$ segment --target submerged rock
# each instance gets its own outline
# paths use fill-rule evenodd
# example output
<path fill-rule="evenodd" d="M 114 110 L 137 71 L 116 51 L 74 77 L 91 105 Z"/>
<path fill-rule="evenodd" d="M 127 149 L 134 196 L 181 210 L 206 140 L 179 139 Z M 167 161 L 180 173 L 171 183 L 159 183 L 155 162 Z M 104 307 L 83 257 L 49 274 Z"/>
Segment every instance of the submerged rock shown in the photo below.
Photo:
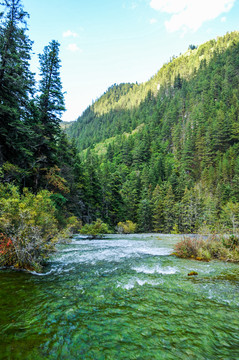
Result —
<path fill-rule="evenodd" d="M 198 275 L 198 273 L 194 271 L 190 271 L 192 272 L 188 273 L 188 276 L 193 276 Z"/>

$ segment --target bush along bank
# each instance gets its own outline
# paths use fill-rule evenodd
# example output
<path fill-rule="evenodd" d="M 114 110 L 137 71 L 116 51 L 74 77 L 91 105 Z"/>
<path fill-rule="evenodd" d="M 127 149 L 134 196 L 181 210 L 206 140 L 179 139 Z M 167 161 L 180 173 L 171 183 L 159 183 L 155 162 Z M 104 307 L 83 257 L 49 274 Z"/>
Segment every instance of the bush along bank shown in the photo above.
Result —
<path fill-rule="evenodd" d="M 0 186 L 0 267 L 13 267 L 19 269 L 24 269 L 39 272 L 51 253 L 55 251 L 55 244 L 64 237 L 69 236 L 71 231 L 77 224 L 77 219 L 74 217 L 69 217 L 64 224 L 59 224 L 57 217 L 57 210 L 52 199 L 52 193 L 46 190 L 41 191 L 35 195 L 25 189 L 21 195 L 18 188 L 12 185 L 0 185 Z"/>
<path fill-rule="evenodd" d="M 184 237 L 184 239 L 175 245 L 173 254 L 181 258 L 190 258 L 198 260 L 207 261 L 214 259 L 225 261 L 235 262 L 239 262 L 239 236 L 237 235 L 222 236 L 214 235 L 210 235 L 207 239 L 201 238 Z"/>

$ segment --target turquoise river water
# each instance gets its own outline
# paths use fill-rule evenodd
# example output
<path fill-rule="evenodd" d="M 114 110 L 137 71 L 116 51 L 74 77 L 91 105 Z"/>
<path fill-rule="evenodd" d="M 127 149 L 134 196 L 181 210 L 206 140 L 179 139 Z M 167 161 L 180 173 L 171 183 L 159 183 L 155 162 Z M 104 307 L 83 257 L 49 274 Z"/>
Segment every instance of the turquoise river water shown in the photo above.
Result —
<path fill-rule="evenodd" d="M 143 234 L 139 235 L 111 235 L 101 240 L 88 240 L 76 235 L 70 244 L 61 245 L 42 274 L 0 270 L 0 359 L 22 360 L 55 359 L 82 359 L 101 360 L 140 359 L 144 360 L 163 359 L 212 359 L 235 360 L 239 358 L 239 265 L 215 261 L 207 263 L 180 259 L 170 255 L 173 250 L 173 246 L 181 237 L 176 235 Z M 188 277 L 190 271 L 198 271 L 198 276 Z"/>

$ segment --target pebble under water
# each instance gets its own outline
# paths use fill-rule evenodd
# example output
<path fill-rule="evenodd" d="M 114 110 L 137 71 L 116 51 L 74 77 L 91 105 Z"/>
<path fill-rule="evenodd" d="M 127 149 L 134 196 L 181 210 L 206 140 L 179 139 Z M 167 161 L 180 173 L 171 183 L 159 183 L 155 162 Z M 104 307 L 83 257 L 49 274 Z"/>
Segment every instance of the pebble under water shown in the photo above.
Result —
<path fill-rule="evenodd" d="M 101 360 L 140 359 L 144 360 L 163 359 L 199 359 L 212 359 L 235 360 L 239 358 L 239 265 L 217 261 L 207 262 L 180 259 L 170 255 L 176 242 L 180 240 L 180 235 L 142 234 L 138 235 L 110 235 L 101 240 L 88 240 L 76 235 L 70 244 L 60 245 L 42 274 L 4 270 L 0 270 L 0 359 L 35 359 L 80 359 Z M 187 276 L 192 271 L 196 271 L 198 276 Z"/>

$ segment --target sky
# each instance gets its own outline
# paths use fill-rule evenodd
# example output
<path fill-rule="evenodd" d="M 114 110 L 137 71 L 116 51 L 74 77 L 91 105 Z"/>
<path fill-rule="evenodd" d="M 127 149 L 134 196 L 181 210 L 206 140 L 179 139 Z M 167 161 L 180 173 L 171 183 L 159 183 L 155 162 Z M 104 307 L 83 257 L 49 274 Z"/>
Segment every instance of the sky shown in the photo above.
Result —
<path fill-rule="evenodd" d="M 61 76 L 65 97 L 66 111 L 62 117 L 64 121 L 76 120 L 89 105 L 103 94 L 111 85 L 126 82 L 136 82 L 141 83 L 148 80 L 172 57 L 185 52 L 190 44 L 197 45 L 235 30 L 239 30 L 239 0 L 22 0 L 24 8 L 30 15 L 28 22 L 28 36 L 34 41 L 32 58 L 31 63 L 32 69 L 36 74 L 36 79 L 39 70 L 38 55 L 51 40 L 56 40 L 60 42 Z"/>

